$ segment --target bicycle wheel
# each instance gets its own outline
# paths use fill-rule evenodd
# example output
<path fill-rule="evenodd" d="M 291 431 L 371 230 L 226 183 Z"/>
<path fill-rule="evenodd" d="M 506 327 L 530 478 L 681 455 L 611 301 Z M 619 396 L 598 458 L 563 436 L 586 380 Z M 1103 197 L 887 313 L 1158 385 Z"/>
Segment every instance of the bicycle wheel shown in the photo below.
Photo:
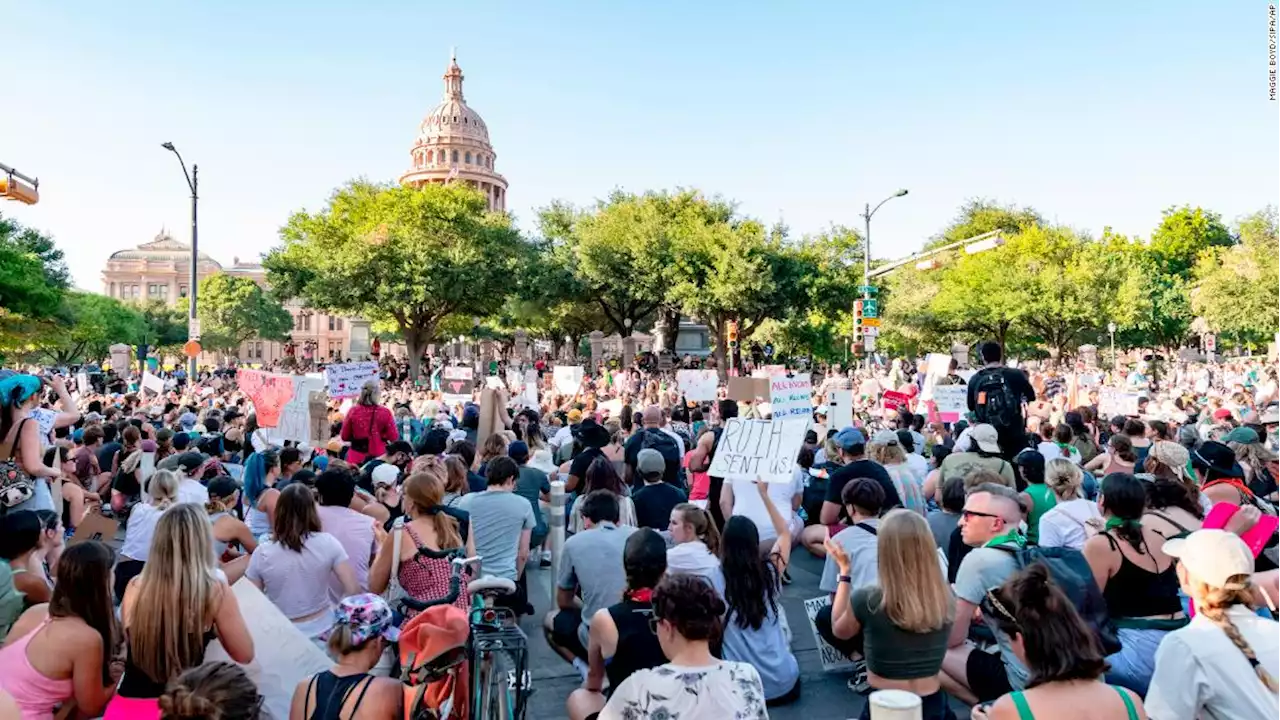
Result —
<path fill-rule="evenodd" d="M 491 704 L 494 693 L 492 686 L 492 659 L 490 653 L 482 653 L 476 657 L 477 663 L 473 666 L 479 669 L 473 677 L 473 691 L 471 697 L 471 706 L 470 719 L 475 720 L 485 720 L 490 717 Z"/>

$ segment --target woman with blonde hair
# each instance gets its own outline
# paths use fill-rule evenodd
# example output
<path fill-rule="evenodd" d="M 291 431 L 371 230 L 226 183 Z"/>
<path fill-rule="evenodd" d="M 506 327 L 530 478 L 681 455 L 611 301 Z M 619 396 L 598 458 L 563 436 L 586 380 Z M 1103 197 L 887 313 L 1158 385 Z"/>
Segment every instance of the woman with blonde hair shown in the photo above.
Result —
<path fill-rule="evenodd" d="M 895 431 L 886 429 L 878 431 L 867 444 L 867 454 L 869 458 L 883 466 L 892 480 L 905 508 L 917 512 L 923 517 L 927 510 L 923 489 L 925 475 L 917 472 L 907 462 L 906 454 Z"/>
<path fill-rule="evenodd" d="M 725 579 L 720 559 L 720 534 L 708 511 L 689 503 L 681 503 L 672 510 L 668 527 L 673 545 L 668 551 L 667 566 L 669 574 L 681 573 L 701 576 L 707 580 L 723 599 L 725 591 Z"/>
<path fill-rule="evenodd" d="M 1224 530 L 1196 530 L 1185 538 L 1166 541 L 1163 552 L 1177 559 L 1177 576 L 1181 589 L 1194 600 L 1195 618 L 1186 626 L 1167 634 L 1156 651 L 1155 668 L 1144 704 L 1154 718 L 1175 720 L 1205 717 L 1257 720 L 1275 718 L 1279 710 L 1276 678 L 1280 673 L 1280 632 L 1274 619 L 1260 617 L 1249 608 L 1252 591 L 1253 554 L 1241 538 Z"/>
<path fill-rule="evenodd" d="M 246 524 L 231 512 L 239 505 L 240 496 L 239 485 L 233 478 L 224 475 L 211 479 L 208 484 L 209 501 L 204 505 L 212 527 L 214 557 L 227 577 L 228 583 L 233 584 L 242 576 L 247 568 L 250 554 L 257 548 L 257 541 Z M 244 554 L 231 550 L 232 557 L 224 559 L 232 545 L 238 545 Z"/>
<path fill-rule="evenodd" d="M 832 629 L 838 639 L 849 640 L 860 636 L 868 671 L 867 682 L 876 689 L 908 691 L 922 698 L 924 720 L 954 718 L 939 679 L 954 616 L 955 600 L 940 566 L 936 545 L 927 522 L 916 513 L 897 508 L 884 517 L 878 526 L 877 559 L 879 584 L 853 589 L 849 577 L 852 570 L 848 556 L 841 543 L 828 539 L 825 544 L 828 557 L 835 561 L 840 577 L 832 607 Z M 862 718 L 869 718 L 869 705 L 864 707 Z"/>
<path fill-rule="evenodd" d="M 372 592 L 381 594 L 391 587 L 390 597 L 408 596 L 421 601 L 434 600 L 448 595 L 451 570 L 449 559 L 429 557 L 418 551 L 423 549 L 438 552 L 465 546 L 459 528 L 459 521 L 443 507 L 444 487 L 443 472 L 424 468 L 423 472 L 414 472 L 404 483 L 402 503 L 405 515 L 397 520 L 381 543 L 369 573 L 369 587 Z M 470 598 L 464 587 L 454 604 L 461 609 L 470 608 Z M 474 538 L 468 536 L 465 542 L 467 556 L 475 556 Z M 417 613 L 407 608 L 392 608 L 410 617 Z"/>
<path fill-rule="evenodd" d="M 128 583 L 121 607 L 121 619 L 127 640 L 125 667 L 116 695 L 108 705 L 105 720 L 126 720 L 138 717 L 157 717 L 158 701 L 168 682 L 186 670 L 203 663 L 206 644 L 217 638 L 233 661 L 249 664 L 254 658 L 254 646 L 234 594 L 226 582 L 219 578 L 213 561 L 210 525 L 203 509 L 193 504 L 176 504 L 164 512 L 157 523 L 148 558 L 141 574 Z"/>
<path fill-rule="evenodd" d="M 160 470 L 152 475 L 148 484 L 146 502 L 136 504 L 130 514 L 125 538 L 121 547 L 119 561 L 115 569 L 115 597 L 119 600 L 123 598 L 129 582 L 142 571 L 147 561 L 160 516 L 169 508 L 177 503 L 177 495 L 180 478 L 176 472 L 169 470 Z"/>
<path fill-rule="evenodd" d="M 476 472 L 484 476 L 488 462 L 497 457 L 507 454 L 508 441 L 504 434 L 495 432 L 488 437 L 483 444 L 474 462 Z"/>
<path fill-rule="evenodd" d="M 444 459 L 445 480 L 443 501 L 444 505 L 451 507 L 464 495 L 468 492 L 469 486 L 467 478 L 467 467 L 458 455 L 447 455 Z"/>
<path fill-rule="evenodd" d="M 1039 518 L 1038 544 L 1043 547 L 1066 547 L 1082 552 L 1085 541 L 1103 529 L 1103 519 L 1096 504 L 1083 496 L 1083 473 L 1078 464 L 1068 458 L 1058 457 L 1050 460 L 1045 464 L 1044 483 L 1053 494 L 1057 503 Z"/>

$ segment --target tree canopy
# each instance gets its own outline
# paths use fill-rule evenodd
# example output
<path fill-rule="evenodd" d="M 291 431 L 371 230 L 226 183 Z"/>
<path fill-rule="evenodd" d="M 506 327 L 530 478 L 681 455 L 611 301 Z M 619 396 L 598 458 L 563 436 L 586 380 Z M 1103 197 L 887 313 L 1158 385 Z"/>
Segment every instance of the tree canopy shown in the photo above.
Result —
<path fill-rule="evenodd" d="M 211 350 L 234 351 L 246 341 L 254 337 L 274 341 L 286 341 L 293 326 L 293 318 L 279 301 L 250 278 L 220 272 L 207 277 L 200 282 L 197 309 L 197 313 L 201 323 L 201 344 Z"/>

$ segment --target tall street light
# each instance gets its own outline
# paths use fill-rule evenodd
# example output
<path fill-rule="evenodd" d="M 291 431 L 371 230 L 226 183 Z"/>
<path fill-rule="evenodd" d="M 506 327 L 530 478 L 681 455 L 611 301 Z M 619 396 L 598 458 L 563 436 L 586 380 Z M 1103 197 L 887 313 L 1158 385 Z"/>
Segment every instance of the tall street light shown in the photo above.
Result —
<path fill-rule="evenodd" d="M 1111 354 L 1112 364 L 1112 372 L 1115 372 L 1116 368 L 1116 355 L 1114 337 L 1115 332 L 1117 328 L 1116 324 L 1113 322 L 1109 322 L 1108 327 L 1108 331 L 1110 335 Z"/>
<path fill-rule="evenodd" d="M 188 340 L 198 340 L 198 334 L 191 331 L 197 327 L 198 247 L 198 224 L 197 220 L 198 202 L 198 166 L 193 164 L 189 174 L 181 155 L 171 142 L 164 142 L 161 147 L 176 154 L 191 193 L 191 249 L 189 285 L 189 327 Z M 190 357 L 188 364 L 188 382 L 194 383 L 197 375 L 197 357 Z"/>
<path fill-rule="evenodd" d="M 867 203 L 863 212 L 864 225 L 864 270 L 863 299 L 870 299 L 870 222 L 873 215 L 888 201 L 908 194 L 908 189 L 901 189 L 894 194 L 883 200 L 873 208 Z"/>

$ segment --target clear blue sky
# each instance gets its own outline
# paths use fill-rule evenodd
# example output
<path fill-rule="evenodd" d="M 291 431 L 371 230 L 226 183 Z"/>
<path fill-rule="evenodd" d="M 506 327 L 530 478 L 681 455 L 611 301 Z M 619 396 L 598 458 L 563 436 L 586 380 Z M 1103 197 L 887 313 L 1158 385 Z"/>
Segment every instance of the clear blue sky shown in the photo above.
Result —
<path fill-rule="evenodd" d="M 5 2 L 0 8 L 5 64 L 0 86 L 0 161 L 41 177 L 43 201 L 31 209 L 6 202 L 0 211 L 55 234 L 81 287 L 97 290 L 107 254 L 151 239 L 163 225 L 188 240 L 188 194 L 175 159 L 158 146 L 168 139 L 201 168 L 201 246 L 220 261 L 255 256 L 277 243 L 277 230 L 294 209 L 320 209 L 332 189 L 355 175 L 391 181 L 405 169 L 420 118 L 439 100 L 450 46 L 457 45 L 468 102 L 486 119 L 519 224 L 532 231 L 534 210 L 557 198 L 583 205 L 619 186 L 628 190 L 695 187 L 736 200 L 743 212 L 770 222 L 782 218 L 796 234 L 858 221 L 858 210 L 905 186 L 911 195 L 883 207 L 873 223 L 873 255 L 900 258 L 945 226 L 965 198 L 985 197 L 1037 207 L 1047 217 L 1098 233 L 1107 225 L 1127 234 L 1148 235 L 1165 207 L 1189 202 L 1219 211 L 1228 221 L 1275 201 L 1280 190 L 1277 103 L 1268 101 L 1266 4 L 1257 0 L 1132 2 L 519 2 L 247 1 L 195 2 Z"/>

